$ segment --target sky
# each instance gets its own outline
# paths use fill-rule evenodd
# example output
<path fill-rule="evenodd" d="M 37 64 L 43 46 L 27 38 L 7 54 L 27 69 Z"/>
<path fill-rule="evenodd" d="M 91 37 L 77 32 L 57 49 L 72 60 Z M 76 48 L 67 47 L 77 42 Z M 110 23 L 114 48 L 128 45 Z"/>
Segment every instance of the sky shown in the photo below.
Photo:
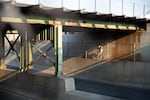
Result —
<path fill-rule="evenodd" d="M 141 18 L 145 17 L 145 14 L 150 15 L 150 0 L 17 0 L 15 1 L 20 3 L 34 4 L 38 4 L 40 1 L 40 4 L 47 6 L 54 7 L 62 7 L 62 6 L 69 9 L 76 9 L 74 10 L 81 9 L 86 9 L 84 10 L 90 12 L 94 12 L 96 11 L 102 13 L 111 13 L 115 15 L 120 15 L 131 16 L 135 16 L 139 18 Z M 96 3 L 96 7 L 95 5 Z"/>

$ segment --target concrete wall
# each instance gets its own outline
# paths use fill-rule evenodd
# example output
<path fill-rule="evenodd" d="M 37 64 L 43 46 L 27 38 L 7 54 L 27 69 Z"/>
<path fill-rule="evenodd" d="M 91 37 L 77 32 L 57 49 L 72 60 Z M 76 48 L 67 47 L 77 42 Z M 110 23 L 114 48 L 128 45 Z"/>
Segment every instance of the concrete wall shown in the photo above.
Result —
<path fill-rule="evenodd" d="M 147 30 L 145 31 L 138 31 L 123 37 L 108 43 L 107 46 L 108 52 L 106 53 L 109 53 L 108 56 L 109 59 L 120 58 L 118 59 L 125 60 L 132 60 L 133 62 L 134 58 L 134 54 L 135 54 L 135 61 L 140 61 L 149 62 L 150 60 L 150 56 L 149 52 L 150 48 L 150 24 L 147 24 Z M 136 49 L 134 53 L 134 48 Z M 134 42 L 135 43 L 135 47 L 134 46 Z"/>
<path fill-rule="evenodd" d="M 139 50 L 140 46 L 138 45 L 140 45 L 140 41 L 141 33 L 137 32 L 134 32 L 126 36 L 120 38 L 108 43 L 107 46 L 107 51 L 108 55 L 107 53 L 107 58 L 112 59 L 117 59 L 115 58 L 120 59 L 120 58 L 122 59 L 129 60 L 133 60 L 133 54 L 136 53 L 136 55 L 138 51 L 136 50 Z M 134 50 L 135 48 L 136 52 L 134 52 Z"/>
<path fill-rule="evenodd" d="M 96 49 L 98 45 L 98 44 L 102 44 L 104 46 L 111 41 L 116 40 L 116 39 L 125 35 L 126 35 L 125 33 L 119 34 L 118 35 L 116 31 L 102 31 L 96 32 L 92 31 L 94 32 L 66 32 L 63 36 L 63 45 L 64 59 L 76 56 L 84 56 L 86 49 L 88 52 L 92 52 L 91 51 Z M 120 33 L 119 31 L 118 33 Z M 128 32 L 127 34 L 129 34 Z"/>

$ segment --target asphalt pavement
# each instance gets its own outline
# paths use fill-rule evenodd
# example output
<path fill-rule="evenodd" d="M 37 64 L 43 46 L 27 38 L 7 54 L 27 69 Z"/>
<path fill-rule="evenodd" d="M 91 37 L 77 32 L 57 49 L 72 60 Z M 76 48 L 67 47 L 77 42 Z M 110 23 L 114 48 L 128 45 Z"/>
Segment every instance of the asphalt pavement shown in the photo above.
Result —
<path fill-rule="evenodd" d="M 3 100 L 37 100 L 37 99 L 30 97 L 25 96 L 20 94 L 14 93 L 16 92 L 9 91 L 5 89 L 2 89 L 1 87 L 0 92 L 0 99 Z"/>
<path fill-rule="evenodd" d="M 116 97 L 128 100 L 150 100 L 150 76 L 149 78 L 150 72 L 150 66 L 149 68 L 150 63 L 137 62 L 123 61 L 120 61 L 116 62 L 110 62 L 98 65 L 97 65 L 91 69 L 85 71 L 72 76 L 76 78 L 75 79 L 76 89 L 78 90 L 90 92 L 109 96 Z"/>
<path fill-rule="evenodd" d="M 76 83 L 76 88 L 77 90 L 89 92 L 103 95 L 113 97 L 119 98 L 127 100 L 150 100 L 150 91 L 149 89 L 145 89 L 134 87 L 121 85 L 111 84 L 113 83 L 108 83 L 101 81 L 96 81 L 84 79 L 75 78 L 77 79 L 75 79 Z"/>

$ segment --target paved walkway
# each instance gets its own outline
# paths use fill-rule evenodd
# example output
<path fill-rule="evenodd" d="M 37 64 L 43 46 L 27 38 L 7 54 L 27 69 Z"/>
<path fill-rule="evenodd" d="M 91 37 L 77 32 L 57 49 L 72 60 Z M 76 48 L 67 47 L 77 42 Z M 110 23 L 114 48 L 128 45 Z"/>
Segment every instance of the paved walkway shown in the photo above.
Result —
<path fill-rule="evenodd" d="M 89 66 L 97 63 L 101 61 L 93 59 L 87 58 L 89 59 L 87 59 L 80 57 L 74 57 L 69 59 L 64 61 L 63 64 L 63 75 L 65 75 L 69 76 L 73 75 L 79 71 L 83 71 L 81 70 L 88 68 Z M 50 67 L 46 66 L 48 67 L 41 65 L 34 65 L 35 67 L 33 68 L 33 72 L 37 73 L 48 74 L 54 75 L 55 70 L 54 66 L 48 66 Z"/>
<path fill-rule="evenodd" d="M 10 69 L 3 69 L 1 70 L 0 71 L 0 82 L 4 81 L 18 74 L 18 72 Z"/>

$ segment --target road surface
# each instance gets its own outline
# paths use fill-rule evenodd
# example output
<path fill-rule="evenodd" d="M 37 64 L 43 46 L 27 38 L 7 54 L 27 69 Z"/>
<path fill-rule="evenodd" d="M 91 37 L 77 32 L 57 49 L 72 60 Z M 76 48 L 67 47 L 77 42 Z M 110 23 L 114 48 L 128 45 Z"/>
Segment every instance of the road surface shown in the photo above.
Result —
<path fill-rule="evenodd" d="M 4 89 L 0 89 L 0 100 L 36 100 L 34 98 L 25 96 L 20 94 L 15 93 Z"/>

